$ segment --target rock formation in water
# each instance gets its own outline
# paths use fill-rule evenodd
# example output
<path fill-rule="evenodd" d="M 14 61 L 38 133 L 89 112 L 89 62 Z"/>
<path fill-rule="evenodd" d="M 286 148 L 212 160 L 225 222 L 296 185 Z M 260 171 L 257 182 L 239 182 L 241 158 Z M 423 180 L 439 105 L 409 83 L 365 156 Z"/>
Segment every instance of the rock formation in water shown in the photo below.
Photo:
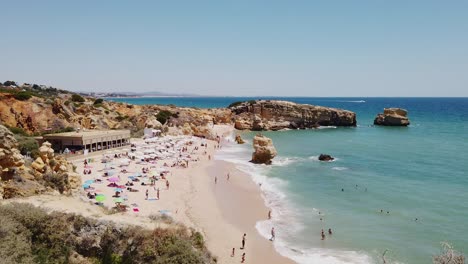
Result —
<path fill-rule="evenodd" d="M 258 164 L 266 164 L 268 165 L 272 163 L 272 159 L 277 155 L 277 152 L 275 148 L 271 139 L 267 137 L 260 134 L 259 134 L 254 137 L 253 142 L 254 151 L 252 155 L 252 159 L 251 162 Z"/>
<path fill-rule="evenodd" d="M 295 129 L 316 128 L 319 126 L 356 126 L 356 114 L 350 111 L 326 107 L 317 106 L 293 103 L 293 102 L 270 100 L 258 100 L 232 104 L 229 108 L 233 114 L 235 128 L 241 130 L 252 130 L 256 131 L 267 130 Z"/>
<path fill-rule="evenodd" d="M 238 144 L 244 144 L 245 142 L 241 137 L 240 135 L 236 135 L 235 140 Z"/>
<path fill-rule="evenodd" d="M 317 158 L 321 161 L 333 161 L 334 159 L 335 158 L 330 155 L 326 154 L 320 154 L 319 158 Z"/>
<path fill-rule="evenodd" d="M 376 117 L 374 121 L 374 125 L 391 126 L 407 126 L 411 123 L 410 122 L 407 116 L 407 110 L 399 108 L 385 108 L 383 114 L 379 113 Z"/>

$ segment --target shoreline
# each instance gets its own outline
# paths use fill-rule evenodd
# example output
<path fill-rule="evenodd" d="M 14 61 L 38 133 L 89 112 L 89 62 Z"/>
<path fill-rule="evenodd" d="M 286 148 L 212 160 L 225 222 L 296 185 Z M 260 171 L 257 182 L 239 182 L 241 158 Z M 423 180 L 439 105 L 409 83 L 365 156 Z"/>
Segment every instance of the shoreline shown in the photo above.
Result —
<path fill-rule="evenodd" d="M 206 237 L 208 247 L 218 258 L 219 263 L 239 263 L 241 259 L 241 253 L 246 253 L 246 263 L 295 263 L 294 261 L 279 254 L 274 247 L 274 243 L 264 238 L 256 229 L 256 222 L 267 219 L 268 210 L 262 197 L 260 189 L 254 182 L 248 174 L 237 169 L 233 163 L 216 160 L 199 169 L 208 176 L 191 182 L 197 191 L 190 205 L 190 215 L 193 222 L 202 229 Z M 245 250 L 240 250 L 242 237 L 245 232 L 247 236 Z M 235 256 L 231 257 L 232 248 L 235 248 Z M 231 173 L 229 182 L 226 177 L 227 172 Z M 216 175 L 218 179 L 216 185 L 214 181 Z"/>

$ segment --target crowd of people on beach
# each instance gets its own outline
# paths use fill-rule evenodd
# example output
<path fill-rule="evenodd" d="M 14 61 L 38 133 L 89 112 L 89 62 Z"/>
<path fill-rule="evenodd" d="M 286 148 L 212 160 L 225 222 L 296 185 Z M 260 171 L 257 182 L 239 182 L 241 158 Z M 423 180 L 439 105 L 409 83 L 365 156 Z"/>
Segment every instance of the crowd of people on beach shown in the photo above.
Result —
<path fill-rule="evenodd" d="M 86 199 L 95 200 L 97 205 L 113 205 L 113 202 L 104 202 L 105 198 L 105 194 L 110 192 L 99 188 L 104 181 L 109 182 L 105 186 L 113 189 L 111 197 L 114 198 L 115 208 L 125 211 L 131 206 L 134 212 L 139 212 L 138 204 L 132 201 L 128 194 L 138 192 L 144 192 L 145 201 L 149 201 L 160 200 L 161 196 L 160 183 L 162 182 L 166 190 L 170 190 L 170 183 L 168 177 L 172 174 L 168 168 L 188 168 L 189 162 L 196 162 L 200 160 L 200 154 L 199 147 L 208 148 L 208 144 L 205 139 L 182 137 L 171 137 L 167 138 L 157 138 L 131 145 L 131 150 L 126 149 L 114 150 L 114 153 L 108 152 L 102 154 L 101 162 L 105 168 L 93 171 L 91 164 L 95 162 L 94 158 L 87 158 L 82 162 L 83 170 L 83 189 L 86 194 Z M 150 197 L 153 192 L 156 197 Z"/>

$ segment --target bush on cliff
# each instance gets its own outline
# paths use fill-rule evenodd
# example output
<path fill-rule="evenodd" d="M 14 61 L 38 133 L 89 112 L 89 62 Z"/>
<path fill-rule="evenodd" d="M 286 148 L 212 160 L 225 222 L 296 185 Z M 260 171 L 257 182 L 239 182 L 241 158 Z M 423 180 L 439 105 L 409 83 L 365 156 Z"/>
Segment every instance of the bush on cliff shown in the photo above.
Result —
<path fill-rule="evenodd" d="M 103 99 L 101 98 L 99 98 L 95 100 L 93 104 L 95 105 L 102 104 L 103 103 Z"/>
<path fill-rule="evenodd" d="M 161 110 L 156 116 L 156 118 L 161 124 L 165 124 L 170 117 L 174 114 L 169 111 L 165 110 Z"/>
<path fill-rule="evenodd" d="M 85 99 L 81 96 L 77 94 L 73 94 L 71 98 L 72 101 L 75 102 L 85 102 Z"/>
<path fill-rule="evenodd" d="M 27 136 L 27 135 L 26 131 L 22 128 L 18 127 L 7 127 L 12 133 L 16 135 Z"/>
<path fill-rule="evenodd" d="M 241 105 L 242 103 L 242 101 L 237 101 L 232 103 L 227 107 L 230 108 L 235 107 Z"/>
<path fill-rule="evenodd" d="M 38 150 L 39 146 L 36 139 L 33 138 L 35 137 L 31 137 L 20 135 L 15 135 L 16 140 L 17 138 L 18 144 L 18 148 L 23 156 L 28 154 L 28 151 L 31 155 L 31 157 L 33 153 Z"/>
<path fill-rule="evenodd" d="M 152 231 L 136 227 L 119 227 L 109 222 L 94 220 L 77 215 L 54 212 L 49 214 L 42 209 L 26 204 L 0 205 L 0 252 L 1 262 L 6 264 L 15 263 L 69 263 L 71 256 L 79 255 L 85 263 L 165 263 L 174 264 L 179 263 L 183 264 L 214 263 L 206 248 L 199 249 L 192 243 L 194 235 L 185 228 L 180 227 L 165 229 L 157 228 Z"/>
<path fill-rule="evenodd" d="M 20 92 L 19 92 L 15 94 L 14 93 L 14 97 L 16 100 L 25 101 L 31 98 L 32 96 L 30 92 L 22 91 Z"/>

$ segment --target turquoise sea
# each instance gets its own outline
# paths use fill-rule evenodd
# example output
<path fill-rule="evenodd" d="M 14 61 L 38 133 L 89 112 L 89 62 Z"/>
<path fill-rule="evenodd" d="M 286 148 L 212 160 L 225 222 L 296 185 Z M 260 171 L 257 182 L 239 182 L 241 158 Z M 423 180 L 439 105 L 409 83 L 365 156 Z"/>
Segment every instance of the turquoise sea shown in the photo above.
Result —
<path fill-rule="evenodd" d="M 348 109 L 357 113 L 358 126 L 354 128 L 327 128 L 315 130 L 296 130 L 264 133 L 273 140 L 278 152 L 272 166 L 248 164 L 252 149 L 250 144 L 232 146 L 221 151 L 217 158 L 236 162 L 240 168 L 251 173 L 255 181 L 262 184 L 266 203 L 273 208 L 273 221 L 258 222 L 257 229 L 267 237 L 270 226 L 275 226 L 278 238 L 274 245 L 280 253 L 291 257 L 299 263 L 382 263 L 381 256 L 386 249 L 387 263 L 431 263 L 432 256 L 440 252 L 440 242 L 445 241 L 453 245 L 456 250 L 468 253 L 468 98 L 265 98 L 261 99 L 281 99 L 304 103 Z M 194 98 L 125 98 L 113 100 L 139 104 L 171 104 L 206 108 L 213 107 L 224 107 L 235 101 L 259 98 L 208 97 Z M 372 127 L 373 119 L 385 107 L 401 107 L 408 110 L 411 124 L 408 128 Z M 323 152 L 338 158 L 334 162 L 326 163 L 318 162 L 317 157 Z M 334 234 L 323 241 L 319 240 L 322 227 L 325 231 L 332 227 Z M 243 136 L 250 142 L 255 133 L 244 132 Z"/>

